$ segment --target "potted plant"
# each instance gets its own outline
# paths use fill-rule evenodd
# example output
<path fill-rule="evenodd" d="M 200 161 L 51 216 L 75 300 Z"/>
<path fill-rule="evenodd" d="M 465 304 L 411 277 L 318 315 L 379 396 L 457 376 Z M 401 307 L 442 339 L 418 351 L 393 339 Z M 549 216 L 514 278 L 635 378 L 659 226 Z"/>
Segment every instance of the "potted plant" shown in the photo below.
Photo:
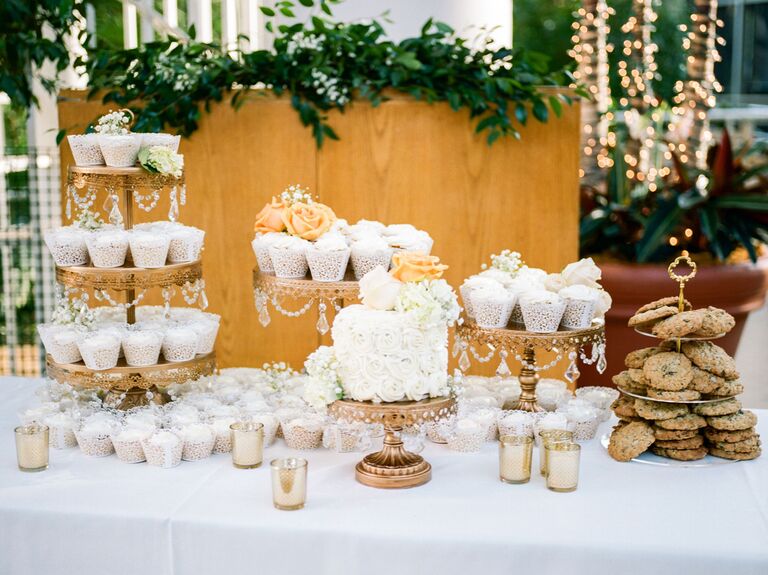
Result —
<path fill-rule="evenodd" d="M 603 190 L 586 187 L 582 188 L 581 251 L 598 257 L 603 273 L 602 284 L 613 295 L 613 306 L 606 318 L 609 365 L 613 365 L 600 382 L 610 385 L 610 374 L 619 370 L 628 351 L 653 344 L 626 326 L 628 318 L 645 302 L 677 294 L 676 284 L 669 279 L 666 266 L 677 255 L 686 251 L 698 265 L 697 277 L 686 286 L 686 296 L 696 306 L 715 306 L 725 309 L 736 318 L 736 328 L 719 342 L 732 356 L 735 352 L 748 314 L 763 304 L 768 284 L 768 169 L 765 143 L 747 144 L 734 151 L 728 131 L 724 130 L 720 142 L 710 149 L 705 168 L 686 166 L 676 152 L 670 152 L 672 164 L 653 192 L 646 186 L 632 185 L 627 176 L 628 166 L 623 162 L 624 151 L 618 147 L 613 155 L 614 163 Z"/>

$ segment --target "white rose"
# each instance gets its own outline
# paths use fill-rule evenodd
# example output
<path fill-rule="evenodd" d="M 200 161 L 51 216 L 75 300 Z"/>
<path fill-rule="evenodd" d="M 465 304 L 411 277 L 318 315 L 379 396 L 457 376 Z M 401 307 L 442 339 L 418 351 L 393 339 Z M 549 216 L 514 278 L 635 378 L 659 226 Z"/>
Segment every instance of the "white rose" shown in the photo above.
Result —
<path fill-rule="evenodd" d="M 404 386 L 401 381 L 390 377 L 381 380 L 378 391 L 378 395 L 382 402 L 394 402 L 402 400 L 405 394 Z"/>
<path fill-rule="evenodd" d="M 402 347 L 402 342 L 399 329 L 392 327 L 382 327 L 376 332 L 375 339 L 375 347 L 377 352 L 383 354 L 391 354 L 399 351 Z"/>
<path fill-rule="evenodd" d="M 600 288 L 599 281 L 601 278 L 601 270 L 594 262 L 592 258 L 583 258 L 577 262 L 569 263 L 563 270 L 561 275 L 567 285 L 583 285 L 594 288 Z"/>
<path fill-rule="evenodd" d="M 549 291 L 557 293 L 562 289 L 566 287 L 566 283 L 561 274 L 557 273 L 552 273 L 547 276 L 544 282 L 544 287 Z"/>
<path fill-rule="evenodd" d="M 359 287 L 362 303 L 370 308 L 381 310 L 390 310 L 394 309 L 396 301 L 403 283 L 394 278 L 382 267 L 376 267 L 359 280 Z"/>
<path fill-rule="evenodd" d="M 610 295 L 607 291 L 603 290 L 599 290 L 599 295 L 594 317 L 598 318 L 602 318 L 612 306 L 612 299 Z"/>

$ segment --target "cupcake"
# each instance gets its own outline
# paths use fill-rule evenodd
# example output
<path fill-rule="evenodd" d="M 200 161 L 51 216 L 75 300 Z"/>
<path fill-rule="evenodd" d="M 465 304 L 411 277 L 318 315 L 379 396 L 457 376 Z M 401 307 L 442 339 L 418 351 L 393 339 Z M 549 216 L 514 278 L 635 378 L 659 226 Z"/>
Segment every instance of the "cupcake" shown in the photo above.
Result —
<path fill-rule="evenodd" d="M 613 388 L 598 386 L 588 386 L 576 389 L 576 397 L 587 401 L 596 407 L 600 413 L 599 417 L 601 421 L 606 421 L 610 419 L 611 411 L 611 404 L 619 397 L 620 392 Z"/>
<path fill-rule="evenodd" d="M 113 135 L 99 134 L 97 140 L 106 165 L 110 167 L 133 167 L 136 163 L 142 140 L 142 134 L 126 133 L 128 134 Z"/>
<path fill-rule="evenodd" d="M 82 266 L 88 264 L 88 250 L 86 244 L 86 233 L 74 226 L 67 226 L 44 232 L 44 240 L 53 258 L 56 265 L 61 267 L 76 266 Z"/>
<path fill-rule="evenodd" d="M 264 446 L 266 447 L 272 445 L 275 441 L 279 424 L 277 417 L 269 413 L 254 413 L 249 416 L 251 421 L 262 424 L 264 432 Z"/>
<path fill-rule="evenodd" d="M 111 436 L 111 439 L 117 458 L 126 463 L 138 463 L 146 461 L 146 457 L 142 445 L 142 441 L 148 438 L 154 433 L 154 429 L 149 426 L 132 426 L 123 428 Z"/>
<path fill-rule="evenodd" d="M 182 453 L 182 459 L 186 461 L 195 461 L 207 458 L 211 455 L 216 439 L 216 434 L 211 427 L 205 424 L 199 423 L 189 425 L 184 427 L 180 430 L 180 434 L 184 441 Z"/>
<path fill-rule="evenodd" d="M 59 412 L 46 416 L 43 420 L 44 424 L 49 427 L 49 445 L 55 449 L 63 449 L 77 447 L 77 440 L 75 434 L 75 430 L 77 427 L 77 421 L 67 413 Z"/>
<path fill-rule="evenodd" d="M 544 387 L 539 390 L 538 386 L 536 392 L 538 404 L 546 411 L 555 411 L 560 404 L 569 400 L 572 396 L 570 390 L 551 387 Z"/>
<path fill-rule="evenodd" d="M 274 268 L 271 256 L 269 251 L 272 244 L 285 237 L 285 234 L 277 232 L 267 232 L 269 233 L 257 234 L 252 242 L 252 247 L 257 259 L 257 263 L 259 268 L 262 273 L 274 273 Z"/>
<path fill-rule="evenodd" d="M 574 432 L 574 440 L 589 440 L 595 437 L 600 421 L 600 413 L 598 409 L 590 403 L 582 399 L 575 398 L 563 404 L 558 409 L 558 413 L 563 413 L 566 417 L 569 425 L 568 429 Z"/>
<path fill-rule="evenodd" d="M 285 440 L 288 447 L 299 450 L 305 450 L 316 449 L 321 446 L 323 433 L 323 418 L 308 415 L 282 422 L 282 427 Z"/>
<path fill-rule="evenodd" d="M 457 419 L 450 433 L 447 438 L 447 444 L 449 449 L 462 452 L 476 452 L 480 450 L 486 439 L 488 429 L 476 421 L 468 418 Z"/>
<path fill-rule="evenodd" d="M 97 166 L 104 165 L 104 158 L 101 151 L 98 140 L 98 134 L 94 133 L 87 134 L 69 135 L 67 138 L 76 166 Z"/>
<path fill-rule="evenodd" d="M 140 408 L 127 412 L 124 417 L 123 422 L 126 427 L 143 427 L 156 428 L 160 426 L 161 422 L 158 408 Z"/>
<path fill-rule="evenodd" d="M 141 133 L 141 148 L 148 148 L 158 146 L 167 148 L 177 154 L 180 142 L 180 135 L 176 135 L 164 133 Z"/>
<path fill-rule="evenodd" d="M 533 436 L 534 417 L 532 413 L 521 410 L 511 410 L 507 411 L 501 411 L 498 416 L 497 421 L 498 430 L 500 436 L 508 435 L 527 436 Z"/>
<path fill-rule="evenodd" d="M 497 419 L 501 409 L 495 408 L 482 408 L 468 413 L 466 417 L 478 423 L 486 430 L 485 439 L 487 441 L 492 441 L 496 439 L 498 435 Z"/>
<path fill-rule="evenodd" d="M 44 345 L 46 350 L 52 357 L 56 363 L 65 364 L 75 363 L 81 361 L 82 357 L 77 343 L 86 336 L 84 331 L 71 326 L 63 325 L 41 324 L 38 328 Z"/>
<path fill-rule="evenodd" d="M 565 302 L 559 295 L 543 290 L 525 292 L 520 298 L 520 305 L 526 330 L 538 333 L 551 333 L 557 331 L 566 306 Z"/>
<path fill-rule="evenodd" d="M 157 364 L 163 341 L 163 333 L 159 331 L 149 330 L 135 330 L 126 332 L 122 339 L 122 345 L 127 365 L 134 367 L 143 367 Z"/>
<path fill-rule="evenodd" d="M 509 320 L 515 301 L 514 297 L 498 283 L 494 285 L 484 285 L 473 289 L 470 296 L 475 317 L 475 321 L 479 327 L 486 328 L 502 328 L 506 326 Z"/>
<path fill-rule="evenodd" d="M 381 267 L 389 271 L 392 255 L 394 251 L 383 238 L 376 236 L 370 236 L 352 244 L 350 257 L 354 274 L 357 280 L 361 279 L 365 275 L 376 267 Z"/>
<path fill-rule="evenodd" d="M 269 247 L 269 253 L 273 266 L 275 275 L 280 278 L 292 279 L 303 278 L 307 275 L 308 267 L 306 252 L 309 242 L 297 237 L 284 234 L 281 238 L 274 240 Z"/>
<path fill-rule="evenodd" d="M 124 265 L 129 245 L 129 233 L 120 229 L 110 228 L 90 233 L 86 237 L 86 244 L 90 258 L 94 266 L 100 268 L 113 268 L 120 267 Z"/>
<path fill-rule="evenodd" d="M 557 294 L 566 302 L 566 307 L 560 323 L 563 327 L 575 329 L 582 329 L 590 326 L 599 300 L 599 290 L 582 285 L 577 284 L 566 287 L 560 290 Z"/>
<path fill-rule="evenodd" d="M 534 422 L 534 436 L 537 443 L 540 443 L 540 433 L 545 430 L 570 430 L 568 420 L 565 414 L 556 412 L 554 413 L 548 413 L 541 416 Z"/>
<path fill-rule="evenodd" d="M 156 432 L 142 441 L 142 445 L 146 458 L 146 460 L 149 465 L 165 468 L 171 468 L 177 466 L 181 461 L 183 446 L 183 441 L 179 436 L 172 432 L 165 430 Z"/>
<path fill-rule="evenodd" d="M 162 346 L 162 352 L 166 361 L 171 362 L 183 362 L 192 360 L 196 356 L 199 339 L 197 333 L 193 330 L 187 327 L 173 327 L 166 331 Z"/>
<path fill-rule="evenodd" d="M 137 231 L 132 230 L 129 234 L 129 242 L 132 259 L 135 267 L 146 268 L 159 268 L 165 266 L 169 249 L 170 239 L 167 234 L 155 232 Z"/>
<path fill-rule="evenodd" d="M 330 282 L 340 281 L 344 278 L 351 251 L 341 234 L 331 233 L 326 233 L 307 247 L 306 257 L 313 281 Z"/>
<path fill-rule="evenodd" d="M 475 313 L 473 308 L 471 295 L 474 290 L 483 287 L 492 287 L 501 285 L 498 281 L 491 278 L 485 278 L 478 275 L 474 275 L 466 279 L 460 287 L 459 289 L 467 316 L 473 319 L 475 318 Z"/>
<path fill-rule="evenodd" d="M 111 436 L 115 429 L 116 423 L 112 418 L 88 418 L 75 432 L 77 442 L 83 454 L 88 456 L 101 457 L 107 456 L 114 453 L 114 449 Z"/>
<path fill-rule="evenodd" d="M 181 401 L 173 403 L 166 413 L 166 427 L 183 427 L 187 425 L 200 422 L 200 412 L 196 407 L 188 403 Z"/>
<path fill-rule="evenodd" d="M 229 453 L 232 449 L 232 442 L 230 426 L 238 420 L 234 417 L 218 417 L 212 421 L 211 426 L 213 430 L 215 437 L 213 448 L 213 453 Z"/>
<path fill-rule="evenodd" d="M 215 314 L 207 314 L 199 319 L 189 322 L 189 326 L 197 336 L 198 340 L 196 351 L 197 354 L 207 354 L 213 351 L 220 324 L 220 316 Z"/>
<path fill-rule="evenodd" d="M 121 339 L 113 334 L 99 331 L 88 335 L 83 340 L 78 343 L 78 348 L 85 364 L 90 369 L 98 371 L 114 368 L 117 364 L 120 355 Z"/>
<path fill-rule="evenodd" d="M 426 255 L 430 254 L 434 243 L 432 239 L 426 231 L 418 230 L 407 230 L 394 235 L 386 236 L 387 242 L 392 249 L 396 251 L 405 251 L 422 253 Z"/>
<path fill-rule="evenodd" d="M 188 226 L 184 226 L 169 233 L 170 239 L 168 253 L 168 261 L 173 264 L 191 262 L 196 261 L 200 256 L 204 241 L 205 232 L 197 228 Z"/>

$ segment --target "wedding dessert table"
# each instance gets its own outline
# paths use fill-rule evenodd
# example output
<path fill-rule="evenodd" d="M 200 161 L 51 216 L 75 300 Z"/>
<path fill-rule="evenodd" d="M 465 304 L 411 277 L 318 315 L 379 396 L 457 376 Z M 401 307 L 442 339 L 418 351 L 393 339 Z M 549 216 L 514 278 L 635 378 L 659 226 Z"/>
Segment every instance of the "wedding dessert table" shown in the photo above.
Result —
<path fill-rule="evenodd" d="M 114 457 L 88 458 L 75 449 L 51 452 L 50 469 L 37 474 L 18 472 L 12 432 L 19 410 L 30 404 L 40 381 L 20 378 L 0 378 L 0 562 L 0 573 L 18 575 L 47 573 L 108 574 L 200 574 L 228 572 L 366 574 L 478 573 L 593 574 L 674 572 L 691 573 L 765 574 L 768 570 L 768 458 L 706 467 L 666 467 L 613 461 L 599 442 L 611 423 L 603 423 L 596 439 L 583 443 L 579 489 L 571 494 L 551 493 L 537 474 L 525 485 L 507 485 L 498 480 L 497 444 L 487 443 L 481 453 L 462 454 L 428 442 L 424 452 L 433 466 L 433 481 L 406 491 L 375 489 L 356 483 L 352 470 L 361 453 L 339 454 L 324 450 L 299 453 L 309 460 L 307 507 L 302 511 L 286 512 L 273 509 L 268 464 L 254 470 L 235 470 L 228 454 L 168 469 L 122 463 Z M 266 450 L 265 461 L 278 456 L 299 455 L 280 441 Z M 759 431 L 768 435 L 768 410 L 757 411 Z"/>

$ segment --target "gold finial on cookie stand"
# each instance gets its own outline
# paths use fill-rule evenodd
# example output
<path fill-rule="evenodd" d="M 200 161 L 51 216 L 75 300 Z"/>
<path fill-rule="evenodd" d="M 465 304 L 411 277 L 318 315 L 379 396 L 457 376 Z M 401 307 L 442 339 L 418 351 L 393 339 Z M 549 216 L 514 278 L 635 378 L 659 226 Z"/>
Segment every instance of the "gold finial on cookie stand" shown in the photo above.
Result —
<path fill-rule="evenodd" d="M 85 304 L 91 291 L 96 300 L 126 309 L 126 324 L 134 324 L 136 320 L 136 306 L 140 304 L 147 289 L 162 288 L 164 300 L 168 306 L 175 289 L 179 288 L 188 305 L 198 304 L 204 310 L 207 306 L 201 260 L 191 262 L 167 265 L 160 268 L 130 268 L 130 262 L 120 268 L 98 268 L 91 265 L 84 266 L 56 267 L 57 282 L 64 288 L 64 297 L 80 297 Z M 103 206 L 108 213 L 108 223 L 130 230 L 134 223 L 134 205 L 147 213 L 157 206 L 162 191 L 168 189 L 170 204 L 168 220 L 177 221 L 180 206 L 186 204 L 186 188 L 183 174 L 179 177 L 149 172 L 140 167 L 113 168 L 104 166 L 70 166 L 68 171 L 66 217 L 72 219 L 72 203 L 78 213 L 90 211 L 100 193 L 107 193 Z M 46 355 L 46 371 L 52 379 L 83 389 L 99 389 L 105 391 L 104 404 L 123 410 L 151 403 L 162 404 L 166 399 L 162 391 L 166 386 L 214 374 L 216 367 L 215 352 L 198 355 L 190 361 L 173 363 L 161 360 L 158 364 L 140 367 L 127 366 L 122 358 L 115 368 L 101 371 L 91 370 L 82 363 L 58 364 L 51 355 Z M 110 292 L 122 294 L 122 302 L 115 300 Z"/>
<path fill-rule="evenodd" d="M 695 277 L 697 270 L 696 263 L 685 253 L 674 260 L 668 267 L 668 273 L 670 278 L 679 283 L 678 309 L 679 313 L 684 311 L 684 289 L 687 282 Z M 690 268 L 690 272 L 686 275 L 677 275 L 674 270 L 684 262 Z M 681 350 L 681 339 L 677 337 L 676 343 L 676 347 L 678 354 Z"/>
<path fill-rule="evenodd" d="M 356 479 L 361 483 L 376 488 L 406 488 L 421 485 L 431 480 L 431 465 L 419 455 L 408 451 L 404 447 L 400 433 L 404 427 L 426 423 L 447 417 L 455 411 L 456 403 L 454 397 L 442 397 L 423 400 L 388 403 L 361 402 L 350 400 L 339 400 L 330 405 L 329 411 L 332 416 L 339 420 L 379 424 L 384 425 L 385 433 L 382 451 L 366 455 L 356 466 Z"/>
<path fill-rule="evenodd" d="M 253 271 L 254 302 L 258 313 L 258 319 L 263 327 L 267 327 L 271 321 L 269 313 L 269 305 L 285 317 L 298 317 L 307 313 L 314 303 L 317 302 L 318 312 L 317 331 L 324 336 L 331 328 L 326 314 L 329 306 L 337 312 L 344 308 L 345 302 L 356 301 L 359 297 L 359 282 L 350 274 L 340 281 L 326 282 L 315 281 L 308 277 L 291 279 L 277 277 L 271 273 L 261 272 L 257 266 Z M 302 306 L 295 310 L 289 310 L 282 306 L 286 300 L 307 300 Z"/>
<path fill-rule="evenodd" d="M 522 365 L 518 377 L 521 388 L 520 399 L 512 405 L 505 405 L 504 409 L 516 409 L 533 412 L 545 411 L 536 400 L 536 389 L 539 379 L 539 373 L 557 365 L 567 353 L 569 364 L 564 376 L 570 383 L 574 383 L 580 375 L 577 363 L 579 359 L 587 365 L 595 364 L 598 372 L 603 373 L 606 368 L 604 322 L 596 319 L 589 327 L 582 329 L 564 329 L 550 333 L 538 333 L 512 328 L 485 328 L 478 326 L 472 319 L 465 319 L 464 323 L 456 327 L 456 340 L 453 350 L 454 357 L 459 357 L 459 368 L 465 373 L 471 365 L 470 354 L 480 363 L 487 363 L 498 353 L 500 361 L 496 374 L 502 377 L 512 375 L 506 360 L 510 355 Z M 554 353 L 556 358 L 544 365 L 537 365 L 536 351 Z M 484 357 L 477 351 L 476 346 L 485 346 L 489 351 Z M 583 349 L 592 344 L 591 355 L 587 355 Z"/>

